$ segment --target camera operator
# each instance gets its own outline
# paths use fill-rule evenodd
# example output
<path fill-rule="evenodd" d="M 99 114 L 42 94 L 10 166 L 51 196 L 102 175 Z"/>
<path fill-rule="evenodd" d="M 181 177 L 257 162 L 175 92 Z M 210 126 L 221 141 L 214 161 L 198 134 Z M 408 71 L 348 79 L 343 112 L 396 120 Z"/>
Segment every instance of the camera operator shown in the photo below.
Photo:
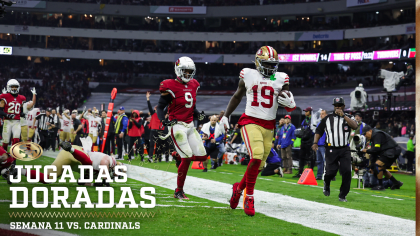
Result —
<path fill-rule="evenodd" d="M 368 153 L 370 156 L 371 168 L 376 175 L 378 179 L 379 185 L 371 189 L 374 190 L 385 190 L 383 183 L 383 176 L 385 175 L 386 179 L 390 179 L 393 183 L 390 190 L 398 189 L 404 184 L 396 179 L 389 171 L 385 170 L 390 167 L 400 155 L 401 149 L 398 145 L 393 138 L 386 133 L 377 129 L 373 129 L 367 124 L 362 131 L 367 140 L 371 140 L 371 148 L 362 150 L 363 153 Z"/>
<path fill-rule="evenodd" d="M 311 145 L 313 144 L 314 138 L 314 134 L 311 129 L 311 117 L 312 107 L 309 107 L 304 110 L 306 118 L 302 121 L 301 128 L 302 137 L 301 138 L 301 145 L 299 155 L 300 160 L 299 161 L 299 173 L 292 177 L 295 178 L 300 178 L 303 171 L 305 165 L 308 160 L 310 161 L 310 168 L 313 169 L 315 165 L 315 157 L 311 149 Z"/>
<path fill-rule="evenodd" d="M 274 148 L 274 143 L 273 141 L 272 147 L 269 154 L 266 162 L 267 164 L 261 173 L 261 176 L 269 176 L 277 174 L 281 177 L 283 177 L 283 173 L 281 165 L 281 162 L 282 160 Z"/>
<path fill-rule="evenodd" d="M 215 115 L 211 117 L 210 122 L 204 124 L 200 133 L 202 135 L 202 139 L 206 141 L 205 142 L 204 146 L 206 150 L 207 155 L 209 155 L 214 162 L 214 166 L 210 169 L 215 169 L 218 167 L 217 156 L 219 152 L 219 146 L 223 141 L 224 135 L 225 137 L 224 131 L 225 133 L 224 127 L 220 125 L 217 123 L 218 119 L 216 115 Z M 203 172 L 207 172 L 207 168 L 208 160 L 207 160 L 202 164 L 204 164 L 204 168 Z"/>
<path fill-rule="evenodd" d="M 413 66 L 409 63 L 406 64 L 407 70 L 404 76 L 402 77 L 401 78 L 395 89 L 397 92 L 404 83 L 409 83 L 413 80 L 414 76 L 414 73 Z"/>

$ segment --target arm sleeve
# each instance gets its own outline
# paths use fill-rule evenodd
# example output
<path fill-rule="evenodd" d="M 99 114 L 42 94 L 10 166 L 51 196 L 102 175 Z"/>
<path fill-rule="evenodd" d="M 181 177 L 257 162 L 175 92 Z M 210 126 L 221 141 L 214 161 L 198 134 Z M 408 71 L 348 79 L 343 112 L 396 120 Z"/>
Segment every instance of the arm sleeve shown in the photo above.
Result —
<path fill-rule="evenodd" d="M 129 122 L 128 128 L 131 129 L 132 128 L 133 122 Z"/>
<path fill-rule="evenodd" d="M 147 101 L 149 111 L 152 116 L 155 112 L 152 107 L 150 101 Z"/>
<path fill-rule="evenodd" d="M 161 96 L 158 103 L 157 110 L 157 114 L 160 121 L 161 119 L 161 121 L 165 119 L 165 114 L 164 110 L 167 105 L 170 104 L 171 100 L 172 100 L 172 96 L 170 95 L 164 95 L 166 96 Z"/>
<path fill-rule="evenodd" d="M 138 123 L 135 119 L 134 122 L 131 122 L 135 124 L 134 125 L 138 128 L 142 127 L 141 126 L 141 121 L 140 119 Z"/>
<path fill-rule="evenodd" d="M 324 117 L 326 118 L 322 119 L 320 123 L 316 129 L 315 135 L 316 134 L 320 134 L 318 135 L 322 136 L 325 130 L 326 125 L 326 121 L 328 117 Z"/>
<path fill-rule="evenodd" d="M 40 114 L 36 116 L 35 119 L 38 120 L 40 119 L 41 114 Z"/>
<path fill-rule="evenodd" d="M 369 154 L 373 154 L 379 152 L 381 149 L 381 143 L 383 135 L 381 134 L 377 134 L 376 136 L 375 134 L 375 138 L 374 136 L 371 143 L 371 148 L 366 151 Z"/>
<path fill-rule="evenodd" d="M 192 115 L 196 118 L 198 118 L 199 113 L 200 113 L 196 108 L 196 106 L 194 106 L 194 115 Z"/>
<path fill-rule="evenodd" d="M 124 133 L 126 131 L 128 122 L 128 118 L 127 117 L 123 117 L 121 122 L 122 122 L 123 127 L 122 128 L 121 132 Z"/>
<path fill-rule="evenodd" d="M 3 117 L 7 115 L 7 113 L 5 113 L 3 109 L 0 109 L 0 116 Z"/>
<path fill-rule="evenodd" d="M 217 142 L 221 142 L 219 141 L 223 140 L 224 136 L 224 134 L 221 135 L 215 139 L 216 141 Z"/>
<path fill-rule="evenodd" d="M 291 141 L 293 141 L 293 143 L 296 139 L 295 133 L 294 130 L 295 132 L 295 127 L 291 127 L 291 131 L 290 129 L 291 135 Z"/>

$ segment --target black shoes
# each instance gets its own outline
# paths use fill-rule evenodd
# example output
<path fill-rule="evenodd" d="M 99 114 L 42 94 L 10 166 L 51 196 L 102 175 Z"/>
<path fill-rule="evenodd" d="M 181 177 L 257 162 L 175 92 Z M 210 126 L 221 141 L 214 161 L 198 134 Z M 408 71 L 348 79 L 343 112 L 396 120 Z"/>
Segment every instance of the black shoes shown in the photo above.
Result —
<path fill-rule="evenodd" d="M 59 145 L 63 148 L 63 150 L 70 152 L 72 147 L 71 143 L 69 142 L 63 142 Z"/>
<path fill-rule="evenodd" d="M 189 199 L 185 194 L 183 190 L 175 191 L 178 189 L 175 189 L 174 198 L 177 198 L 183 200 L 189 200 Z"/>
<path fill-rule="evenodd" d="M 339 201 L 343 202 L 347 202 L 347 201 L 346 197 L 339 197 Z"/>
<path fill-rule="evenodd" d="M 400 189 L 401 186 L 403 186 L 403 182 L 399 181 L 396 182 L 398 183 L 394 183 L 391 187 L 391 190 Z"/>
<path fill-rule="evenodd" d="M 384 191 L 385 189 L 383 185 L 378 185 L 374 187 L 370 190 L 373 190 Z"/>
<path fill-rule="evenodd" d="M 322 180 L 322 177 L 316 177 L 316 180 Z"/>
<path fill-rule="evenodd" d="M 207 168 L 204 168 L 203 172 L 207 172 L 208 171 Z"/>
<path fill-rule="evenodd" d="M 326 196 L 330 196 L 330 186 L 326 184 L 325 180 L 324 183 L 323 194 Z"/>
<path fill-rule="evenodd" d="M 291 178 L 300 178 L 301 176 L 301 174 L 296 174 L 296 175 Z"/>

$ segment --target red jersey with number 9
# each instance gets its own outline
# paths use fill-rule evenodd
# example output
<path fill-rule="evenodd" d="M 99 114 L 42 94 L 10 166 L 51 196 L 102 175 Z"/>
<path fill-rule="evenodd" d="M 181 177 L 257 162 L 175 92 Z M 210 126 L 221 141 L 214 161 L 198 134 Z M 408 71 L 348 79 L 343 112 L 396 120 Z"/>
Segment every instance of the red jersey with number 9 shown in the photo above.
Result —
<path fill-rule="evenodd" d="M 168 92 L 172 97 L 172 102 L 168 105 L 169 120 L 174 120 L 181 121 L 187 123 L 193 122 L 194 109 L 196 104 L 196 97 L 197 91 L 200 86 L 198 82 L 194 79 L 192 79 L 186 84 L 178 81 L 174 79 L 169 79 L 160 83 L 160 92 Z"/>
<path fill-rule="evenodd" d="M 14 114 L 15 116 L 13 120 L 20 120 L 20 114 L 22 110 L 23 101 L 24 102 L 26 101 L 26 97 L 22 95 L 17 95 L 15 98 L 12 94 L 8 93 L 5 93 L 7 94 L 0 94 L 0 100 L 2 100 L 5 102 L 4 111 L 5 112 L 8 114 Z M 5 120 L 11 120 L 9 119 L 5 117 Z"/>

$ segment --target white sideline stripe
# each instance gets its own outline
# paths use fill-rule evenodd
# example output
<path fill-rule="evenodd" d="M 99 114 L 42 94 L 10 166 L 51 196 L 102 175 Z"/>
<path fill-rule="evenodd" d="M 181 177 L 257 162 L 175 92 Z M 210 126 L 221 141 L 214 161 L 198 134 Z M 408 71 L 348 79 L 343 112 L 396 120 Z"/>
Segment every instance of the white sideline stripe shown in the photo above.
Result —
<path fill-rule="evenodd" d="M 356 210 L 306 200 L 264 191 L 254 190 L 256 212 L 288 222 L 295 223 L 311 228 L 317 229 L 341 235 L 353 235 L 357 236 L 368 235 L 415 235 L 415 221 L 400 218 L 366 211 Z M 232 185 L 215 181 L 189 176 L 187 176 L 185 184 L 187 195 L 191 195 L 217 202 L 227 204 L 232 194 Z M 152 169 L 136 166 L 128 165 L 127 177 L 143 182 L 170 189 L 174 189 L 177 184 L 176 178 L 177 174 L 175 173 Z M 56 153 L 47 153 L 49 157 L 56 158 Z"/>
<path fill-rule="evenodd" d="M 341 235 L 415 235 L 415 221 L 400 218 L 366 211 L 355 210 L 306 200 L 269 192 L 254 190 L 256 211 L 265 215 L 289 222 L 300 224 L 304 226 L 329 232 Z M 215 181 L 189 176 L 187 176 L 184 190 L 186 191 L 187 195 L 191 195 L 221 203 L 227 204 L 231 196 L 232 185 Z M 175 189 L 176 183 L 175 173 L 168 172 L 136 166 L 129 166 L 127 173 L 129 177 L 147 183 L 170 189 Z"/>
<path fill-rule="evenodd" d="M 43 236 L 76 236 L 76 234 L 73 234 L 60 231 L 53 230 L 37 229 L 10 229 L 10 225 L 6 224 L 0 224 L 0 229 L 4 229 L 9 230 L 22 232 L 30 234 L 38 235 Z M 52 227 L 54 227 L 53 224 Z"/>

